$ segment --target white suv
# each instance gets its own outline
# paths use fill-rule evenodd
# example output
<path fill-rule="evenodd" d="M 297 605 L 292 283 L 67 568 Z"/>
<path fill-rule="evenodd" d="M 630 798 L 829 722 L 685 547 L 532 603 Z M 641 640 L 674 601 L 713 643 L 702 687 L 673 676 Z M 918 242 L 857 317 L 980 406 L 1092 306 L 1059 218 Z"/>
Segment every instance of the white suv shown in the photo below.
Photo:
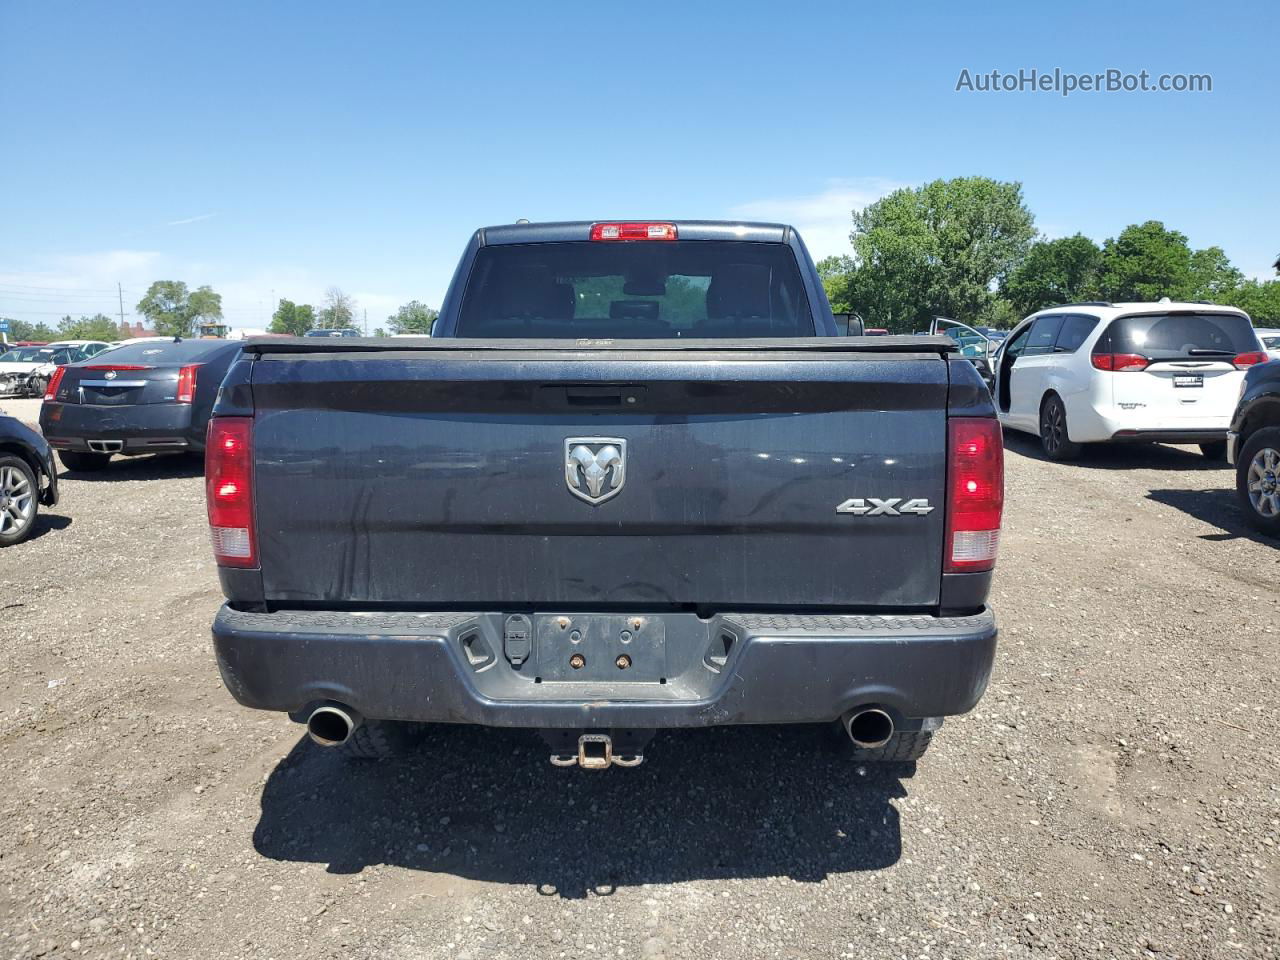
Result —
<path fill-rule="evenodd" d="M 998 417 L 1004 426 L 1038 435 L 1048 458 L 1064 461 L 1078 456 L 1084 443 L 1149 441 L 1199 444 L 1204 455 L 1218 460 L 1226 455 L 1226 435 L 1246 368 L 1268 360 L 1247 314 L 1233 307 L 1164 301 L 1157 303 L 1090 303 L 1066 305 L 1040 311 L 1021 322 L 993 353 L 991 363 Z"/>

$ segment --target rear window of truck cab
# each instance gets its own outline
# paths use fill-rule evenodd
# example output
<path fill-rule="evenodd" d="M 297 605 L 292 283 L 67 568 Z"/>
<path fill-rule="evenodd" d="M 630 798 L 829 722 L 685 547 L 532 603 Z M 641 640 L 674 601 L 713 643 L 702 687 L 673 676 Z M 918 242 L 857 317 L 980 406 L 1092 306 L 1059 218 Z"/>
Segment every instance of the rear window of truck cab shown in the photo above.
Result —
<path fill-rule="evenodd" d="M 1094 353 L 1137 354 L 1154 361 L 1160 360 L 1230 358 L 1243 353 L 1256 352 L 1259 347 L 1250 319 L 1241 314 L 1205 312 L 1170 312 L 1119 317 L 1111 323 L 1095 345 Z"/>
<path fill-rule="evenodd" d="M 626 339 L 794 337 L 815 336 L 815 326 L 794 254 L 786 244 L 704 240 L 648 243 L 559 242 L 486 246 L 478 250 L 460 308 L 457 336 L 484 338 L 613 338 Z"/>

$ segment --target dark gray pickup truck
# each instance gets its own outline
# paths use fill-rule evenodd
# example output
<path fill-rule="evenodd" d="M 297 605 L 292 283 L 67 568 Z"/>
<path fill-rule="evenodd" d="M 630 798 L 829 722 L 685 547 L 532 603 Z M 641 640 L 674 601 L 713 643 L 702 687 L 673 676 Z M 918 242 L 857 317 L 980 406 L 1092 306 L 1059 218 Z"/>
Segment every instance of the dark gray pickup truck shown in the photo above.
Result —
<path fill-rule="evenodd" d="M 945 716 L 969 711 L 985 691 L 997 634 L 986 600 L 1001 523 L 1003 448 L 988 389 L 947 338 L 839 336 L 810 256 L 795 231 L 782 225 L 686 221 L 520 224 L 478 230 L 463 255 L 431 339 L 250 340 L 222 384 L 207 442 L 207 495 L 214 546 L 226 599 L 212 629 L 225 685 L 242 705 L 290 713 L 318 741 L 358 756 L 385 755 L 419 733 L 446 737 L 449 722 L 527 728 L 543 733 L 555 764 L 599 768 L 640 763 L 647 740 L 660 728 L 750 723 L 839 723 L 858 759 L 916 760 Z"/>

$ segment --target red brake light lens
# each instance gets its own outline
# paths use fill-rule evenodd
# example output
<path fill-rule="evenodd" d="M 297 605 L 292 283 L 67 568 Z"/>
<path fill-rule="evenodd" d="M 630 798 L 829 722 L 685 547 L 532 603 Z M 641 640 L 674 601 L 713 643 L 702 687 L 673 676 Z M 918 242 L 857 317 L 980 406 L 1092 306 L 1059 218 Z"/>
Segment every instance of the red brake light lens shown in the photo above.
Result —
<path fill-rule="evenodd" d="M 43 400 L 50 401 L 54 399 L 56 395 L 66 371 L 65 366 L 58 366 L 55 370 L 53 375 L 49 381 L 44 395 Z"/>
<path fill-rule="evenodd" d="M 596 223 L 591 227 L 590 241 L 673 241 L 677 239 L 677 229 L 675 224 L 669 223 L 639 222 L 616 222 L 612 223 Z"/>
<path fill-rule="evenodd" d="M 153 369 L 150 365 L 134 364 L 99 364 L 95 365 L 84 365 L 82 369 L 98 371 L 139 371 Z"/>
<path fill-rule="evenodd" d="M 253 495 L 252 417 L 222 417 L 210 419 L 206 444 L 206 502 L 215 558 L 220 566 L 250 568 L 257 566 Z"/>
<path fill-rule="evenodd" d="M 1234 359 L 1233 362 L 1237 369 L 1244 369 L 1257 364 L 1269 362 L 1270 358 L 1269 354 L 1265 352 L 1248 352 L 1237 355 Z"/>
<path fill-rule="evenodd" d="M 196 376 L 200 364 L 191 364 L 180 368 L 177 384 L 176 403 L 192 403 L 196 384 Z"/>
<path fill-rule="evenodd" d="M 992 569 L 996 560 L 1002 517 L 1004 490 L 1003 439 L 999 422 L 992 418 L 955 418 L 948 421 L 948 485 L 945 572 L 972 572 Z"/>
<path fill-rule="evenodd" d="M 1129 372 L 1145 370 L 1150 362 L 1145 356 L 1134 354 L 1121 354 L 1099 353 L 1092 355 L 1091 359 L 1093 367 L 1100 370 L 1116 372 Z"/>

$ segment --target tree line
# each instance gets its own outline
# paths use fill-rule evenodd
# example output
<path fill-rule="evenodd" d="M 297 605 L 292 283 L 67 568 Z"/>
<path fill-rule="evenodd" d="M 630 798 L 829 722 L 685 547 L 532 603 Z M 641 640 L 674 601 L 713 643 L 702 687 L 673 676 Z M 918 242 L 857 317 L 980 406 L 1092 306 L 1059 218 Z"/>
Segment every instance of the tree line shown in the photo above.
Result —
<path fill-rule="evenodd" d="M 851 255 L 827 257 L 817 265 L 834 311 L 859 313 L 868 325 L 902 333 L 925 329 L 933 316 L 944 316 L 974 325 L 1007 328 L 1037 310 L 1063 303 L 1097 300 L 1112 301 L 1201 300 L 1241 307 L 1261 326 L 1280 325 L 1280 280 L 1247 280 L 1218 246 L 1192 250 L 1187 237 L 1155 220 L 1129 226 L 1100 245 L 1081 234 L 1051 240 L 1039 235 L 1023 198 L 1021 184 L 967 176 L 900 190 L 852 213 Z"/>
<path fill-rule="evenodd" d="M 221 295 L 206 285 L 190 290 L 185 282 L 165 280 L 153 282 L 135 308 L 157 335 L 188 337 L 197 334 L 200 324 L 215 323 L 223 319 Z M 337 286 L 327 289 L 321 308 L 281 298 L 271 320 L 269 333 L 301 335 L 312 329 L 340 329 L 353 327 L 357 303 Z M 117 321 L 100 312 L 91 317 L 64 316 L 55 328 L 45 323 L 10 320 L 10 340 L 50 341 L 59 339 L 118 340 L 122 334 Z M 439 312 L 415 299 L 398 308 L 372 335 L 407 334 L 429 335 Z"/>
<path fill-rule="evenodd" d="M 164 280 L 153 282 L 135 308 L 137 313 L 145 317 L 151 328 L 160 336 L 190 337 L 198 331 L 198 324 L 220 322 L 223 317 L 221 295 L 205 284 L 191 291 L 185 282 Z M 116 320 L 100 312 L 93 316 L 74 319 L 69 315 L 63 317 L 55 329 L 44 323 L 30 323 L 18 320 L 10 320 L 10 337 L 14 340 L 48 341 L 66 339 L 113 341 L 120 339 L 123 333 Z"/>
<path fill-rule="evenodd" d="M 313 329 L 337 329 L 352 328 L 356 302 L 339 288 L 331 287 L 326 292 L 324 304 L 318 312 L 312 304 L 296 303 L 287 299 L 280 299 L 269 328 L 270 333 L 300 336 Z M 439 312 L 415 299 L 398 308 L 396 312 L 388 317 L 386 326 L 375 328 L 373 336 L 381 337 L 389 334 L 412 334 L 429 335 Z"/>
<path fill-rule="evenodd" d="M 91 317 L 81 316 L 75 319 L 70 315 L 64 315 L 55 327 L 43 322 L 34 323 L 10 318 L 8 337 L 11 341 L 31 341 L 42 342 L 77 339 L 105 341 L 113 341 L 120 338 L 118 321 L 100 312 Z"/>

